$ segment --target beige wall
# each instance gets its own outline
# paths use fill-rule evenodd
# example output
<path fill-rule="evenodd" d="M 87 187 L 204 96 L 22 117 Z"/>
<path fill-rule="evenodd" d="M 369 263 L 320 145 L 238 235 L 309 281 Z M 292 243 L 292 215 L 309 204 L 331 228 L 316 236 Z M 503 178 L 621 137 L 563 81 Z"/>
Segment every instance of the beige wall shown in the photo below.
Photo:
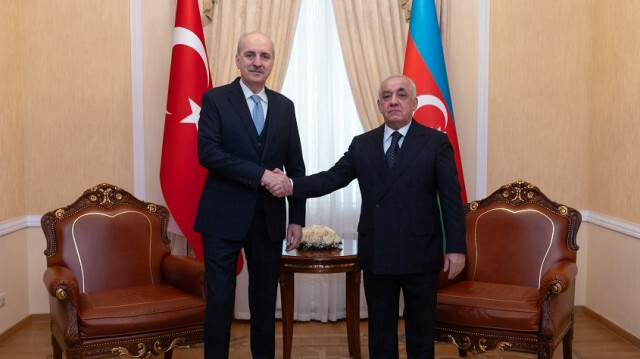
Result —
<path fill-rule="evenodd" d="M 26 231 L 18 231 L 0 237 L 0 292 L 6 293 L 6 306 L 0 309 L 0 334 L 12 326 L 32 313 L 29 306 L 29 281 L 27 259 L 29 255 L 26 237 Z"/>
<path fill-rule="evenodd" d="M 18 2 L 0 2 L 3 18 L 0 40 L 3 50 L 0 56 L 0 68 L 2 72 L 0 91 L 2 129 L 0 133 L 1 163 L 0 185 L 5 189 L 0 206 L 0 222 L 30 213 L 41 214 L 68 202 L 93 185 L 105 181 L 132 189 L 133 178 L 129 11 L 129 1 L 111 1 L 95 3 L 78 0 L 47 2 L 25 0 Z"/>
<path fill-rule="evenodd" d="M 589 185 L 589 208 L 604 214 L 636 223 L 640 223 L 640 207 L 637 202 L 640 197 L 640 188 L 637 184 L 640 177 L 640 161 L 638 155 L 640 143 L 640 104 L 638 100 L 640 93 L 640 28 L 637 23 L 640 16 L 640 1 L 631 0 L 619 1 L 597 0 L 593 26 L 595 35 L 593 43 L 593 60 L 590 101 L 591 119 L 591 132 L 584 142 L 588 144 L 588 151 L 590 168 Z"/>
<path fill-rule="evenodd" d="M 81 0 L 46 2 L 32 0 L 0 1 L 0 49 L 0 189 L 0 224 L 17 220 L 22 223 L 27 215 L 39 216 L 45 212 L 70 203 L 86 189 L 100 182 L 106 181 L 127 188 L 133 188 L 133 175 L 129 14 L 129 1 L 90 2 Z M 43 252 L 45 244 L 41 230 L 36 226 L 0 236 L 0 292 L 6 292 L 7 305 L 0 309 L 0 333 L 30 314 L 48 311 L 48 305 L 41 278 L 46 264 Z"/>
<path fill-rule="evenodd" d="M 108 182 L 127 188 L 133 188 L 133 176 L 129 12 L 129 1 L 90 2 L 79 0 L 48 2 L 26 0 L 21 2 L 25 16 L 21 29 L 20 52 L 21 56 L 20 87 L 21 99 L 19 111 L 27 143 L 24 149 L 24 176 L 26 213 L 40 214 L 67 203 L 76 198 L 86 189 L 100 182 Z"/>
<path fill-rule="evenodd" d="M 640 176 L 640 162 L 637 155 L 640 141 L 640 129 L 638 95 L 640 91 L 640 29 L 636 23 L 640 15 L 640 2 L 634 0 L 614 1 L 597 0 L 593 26 L 593 58 L 591 90 L 591 127 L 587 140 L 589 151 L 589 209 L 616 218 L 638 224 L 640 220 L 640 206 L 636 203 L 640 195 L 640 188 L 636 185 Z M 640 239 L 632 237 L 596 226 L 587 225 L 589 235 L 587 259 L 588 277 L 586 299 L 586 306 L 640 338 L 640 312 L 637 307 L 640 296 L 640 263 L 637 258 L 640 253 Z"/>
<path fill-rule="evenodd" d="M 0 221 L 6 220 L 23 215 L 25 211 L 24 194 L 24 170 L 23 166 L 24 138 L 23 122 L 19 112 L 19 105 L 21 98 L 19 90 L 20 59 L 18 51 L 8 49 L 19 49 L 19 44 L 21 40 L 17 31 L 0 31 L 0 82 L 0 188 L 2 192 L 0 199 Z M 21 21 L 21 9 L 20 2 L 2 1 L 0 5 L 0 12 L 3 24 L 1 29 L 16 29 L 20 27 Z"/>
<path fill-rule="evenodd" d="M 476 160 L 477 146 L 476 135 L 477 131 L 478 71 L 478 1 L 451 1 L 449 23 L 448 47 L 445 53 L 447 72 L 451 94 L 458 137 L 468 201 L 477 199 L 476 180 Z"/>
<path fill-rule="evenodd" d="M 640 240 L 587 223 L 581 230 L 588 232 L 588 250 L 586 254 L 587 260 L 586 306 L 606 318 L 614 322 L 640 339 L 640 312 L 637 304 L 640 297 L 640 280 L 637 279 L 640 272 L 640 261 L 637 260 L 640 253 Z"/>
<path fill-rule="evenodd" d="M 636 204 L 640 195 L 640 189 L 636 184 L 640 175 L 640 162 L 637 157 L 640 129 L 638 95 L 640 91 L 640 29 L 637 25 L 637 20 L 640 15 L 640 2 L 634 0 L 614 1 L 597 0 L 594 19 L 593 64 L 591 91 L 591 129 L 586 141 L 589 145 L 589 209 L 612 217 L 635 223 L 640 223 L 640 207 Z M 640 295 L 640 263 L 637 258 L 640 253 L 640 239 L 632 237 L 596 226 L 587 225 L 589 235 L 587 259 L 588 277 L 586 299 L 586 306 L 640 338 L 640 313 L 636 304 Z"/>
<path fill-rule="evenodd" d="M 587 138 L 589 133 L 590 110 L 591 56 L 593 1 L 573 0 L 560 2 L 551 0 L 528 1 L 494 0 L 491 4 L 490 70 L 488 156 L 487 184 L 489 193 L 505 183 L 523 179 L 536 185 L 551 198 L 580 209 L 585 208 L 588 202 L 589 157 Z"/>
<path fill-rule="evenodd" d="M 551 197 L 581 209 L 588 209 L 602 214 L 640 224 L 640 206 L 624 198 L 640 198 L 640 187 L 633 185 L 640 176 L 640 164 L 636 154 L 640 135 L 638 94 L 640 90 L 640 68 L 636 61 L 640 56 L 640 30 L 635 23 L 640 13 L 640 2 L 632 0 L 610 2 L 602 0 L 540 1 L 492 0 L 491 7 L 490 86 L 488 156 L 488 190 L 520 177 L 537 185 Z"/>

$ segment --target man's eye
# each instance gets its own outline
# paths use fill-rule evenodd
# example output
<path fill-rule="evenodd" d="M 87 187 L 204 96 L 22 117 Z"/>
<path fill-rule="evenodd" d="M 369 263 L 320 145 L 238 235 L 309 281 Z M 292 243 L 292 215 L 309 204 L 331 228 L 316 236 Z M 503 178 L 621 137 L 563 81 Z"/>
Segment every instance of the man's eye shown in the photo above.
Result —
<path fill-rule="evenodd" d="M 399 99 L 403 99 L 403 100 L 407 98 L 409 96 L 405 93 L 401 93 L 397 94 L 397 95 Z"/>

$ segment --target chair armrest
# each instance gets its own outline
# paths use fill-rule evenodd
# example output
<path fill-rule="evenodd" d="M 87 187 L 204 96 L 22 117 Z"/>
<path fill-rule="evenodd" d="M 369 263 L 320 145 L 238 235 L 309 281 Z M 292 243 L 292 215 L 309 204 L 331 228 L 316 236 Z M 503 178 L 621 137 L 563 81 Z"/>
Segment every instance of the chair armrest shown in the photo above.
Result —
<path fill-rule="evenodd" d="M 43 280 L 49 295 L 63 301 L 70 300 L 73 305 L 77 305 L 79 301 L 79 292 L 77 280 L 71 270 L 65 267 L 57 265 L 48 267 L 44 273 Z"/>
<path fill-rule="evenodd" d="M 567 290 L 571 285 L 577 274 L 577 267 L 576 263 L 569 261 L 560 261 L 553 264 L 549 269 L 542 277 L 540 286 L 541 292 L 541 298 L 543 301 L 546 296 L 554 296 Z"/>
<path fill-rule="evenodd" d="M 206 282 L 205 277 L 204 264 L 195 258 L 184 256 L 172 255 L 168 255 L 163 259 L 162 268 L 163 277 L 165 283 L 184 291 L 205 298 L 206 292 Z"/>
<path fill-rule="evenodd" d="M 52 320 L 60 328 L 64 330 L 64 340 L 69 345 L 76 345 L 80 340 L 78 325 L 78 309 L 80 297 L 78 283 L 72 271 L 65 267 L 56 265 L 47 268 L 42 279 L 50 296 L 50 313 Z"/>
<path fill-rule="evenodd" d="M 540 286 L 540 305 L 542 309 L 542 313 L 540 334 L 544 337 L 552 338 L 557 333 L 561 331 L 566 324 L 571 322 L 574 308 L 575 292 L 575 280 L 578 270 L 575 262 L 567 261 L 559 261 L 551 266 L 547 272 L 543 275 Z"/>

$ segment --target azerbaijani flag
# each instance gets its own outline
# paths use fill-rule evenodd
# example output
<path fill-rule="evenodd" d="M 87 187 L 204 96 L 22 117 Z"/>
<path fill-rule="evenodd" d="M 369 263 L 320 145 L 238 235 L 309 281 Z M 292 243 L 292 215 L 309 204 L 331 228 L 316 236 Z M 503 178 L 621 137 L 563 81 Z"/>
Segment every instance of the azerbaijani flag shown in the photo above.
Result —
<path fill-rule="evenodd" d="M 451 99 L 435 5 L 433 0 L 413 0 L 411 14 L 403 74 L 413 80 L 416 86 L 416 93 L 418 100 L 418 106 L 414 116 L 415 120 L 422 124 L 446 133 L 453 147 L 463 203 L 467 203 L 466 189 L 464 180 Z"/>

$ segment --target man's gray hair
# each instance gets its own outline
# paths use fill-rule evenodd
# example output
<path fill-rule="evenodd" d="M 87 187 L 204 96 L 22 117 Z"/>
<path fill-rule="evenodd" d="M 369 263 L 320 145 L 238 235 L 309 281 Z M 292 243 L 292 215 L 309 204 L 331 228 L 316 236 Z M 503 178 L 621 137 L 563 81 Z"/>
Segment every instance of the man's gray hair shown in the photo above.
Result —
<path fill-rule="evenodd" d="M 241 55 L 242 47 L 242 42 L 247 35 L 254 34 L 260 34 L 266 37 L 270 41 L 271 45 L 271 52 L 273 57 L 275 58 L 275 47 L 273 42 L 270 37 L 263 33 L 259 31 L 255 31 L 251 32 L 248 32 L 241 35 L 238 41 L 237 46 L 237 51 L 236 55 Z"/>
<path fill-rule="evenodd" d="M 416 88 L 415 84 L 412 79 L 406 76 L 400 74 L 396 74 L 388 77 L 383 80 L 380 85 L 378 92 L 378 96 L 379 100 L 382 94 L 382 87 L 384 83 L 391 79 L 398 78 L 404 79 L 408 81 L 410 93 L 412 98 L 416 98 Z"/>

